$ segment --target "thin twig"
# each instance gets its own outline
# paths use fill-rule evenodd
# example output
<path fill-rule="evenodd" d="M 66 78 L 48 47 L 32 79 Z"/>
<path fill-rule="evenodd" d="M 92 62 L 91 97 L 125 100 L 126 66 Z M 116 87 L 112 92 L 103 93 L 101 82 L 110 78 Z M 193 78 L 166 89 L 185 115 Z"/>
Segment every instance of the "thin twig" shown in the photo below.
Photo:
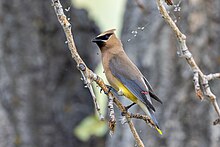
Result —
<path fill-rule="evenodd" d="M 131 113 L 130 116 L 132 118 L 140 119 L 145 121 L 146 123 L 155 128 L 156 127 L 154 123 L 148 116 L 140 114 L 135 114 Z"/>
<path fill-rule="evenodd" d="M 88 73 L 92 71 L 88 69 L 87 68 L 84 62 L 79 55 L 76 48 L 75 43 L 73 39 L 71 29 L 71 25 L 67 19 L 62 8 L 62 6 L 59 1 L 60 0 L 52 0 L 52 4 L 53 6 L 58 19 L 61 25 L 62 26 L 66 36 L 68 44 L 68 46 L 71 52 L 72 58 L 76 61 L 78 69 L 79 69 L 82 75 L 84 82 L 84 83 L 89 90 L 92 96 L 94 101 L 95 107 L 99 115 L 100 120 L 102 120 L 104 118 L 101 114 L 99 104 L 98 106 L 97 101 L 92 87 L 91 86 L 92 79 L 88 78 Z"/>
<path fill-rule="evenodd" d="M 165 1 L 167 4 L 168 5 L 173 5 L 173 0 L 165 0 Z"/>
<path fill-rule="evenodd" d="M 104 82 L 103 79 L 101 79 L 98 75 L 97 77 L 93 77 L 91 76 L 92 78 L 104 92 L 105 93 L 107 94 L 109 102 L 108 100 L 109 115 L 110 117 L 109 123 L 110 135 L 112 135 L 114 133 L 116 125 L 116 121 L 114 113 L 114 109 L 113 104 L 114 96 L 109 90 L 109 89 Z"/>
<path fill-rule="evenodd" d="M 115 126 L 116 122 L 114 111 L 113 102 L 114 104 L 113 99 L 115 99 L 111 96 L 109 96 L 108 103 L 109 112 L 110 120 L 109 121 L 110 135 L 114 135 L 113 134 L 115 130 Z"/>
<path fill-rule="evenodd" d="M 219 118 L 220 120 L 220 110 L 216 100 L 216 96 L 212 93 L 211 89 L 210 89 L 208 81 L 212 79 L 215 79 L 220 77 L 220 73 L 212 74 L 205 76 L 198 66 L 195 61 L 193 57 L 186 44 L 186 37 L 179 29 L 176 25 L 175 23 L 169 15 L 166 9 L 162 3 L 161 0 L 156 0 L 157 2 L 158 9 L 160 12 L 165 21 L 167 22 L 176 35 L 180 46 L 180 57 L 184 57 L 191 68 L 193 72 L 194 76 L 193 76 L 195 87 L 194 85 L 197 96 L 201 99 L 203 97 L 202 93 L 204 93 L 211 101 L 215 110 L 218 115 L 218 118 L 215 122 L 219 122 L 218 120 Z M 203 91 L 201 91 L 199 83 L 199 78 L 203 87 Z"/>
<path fill-rule="evenodd" d="M 198 71 L 195 70 L 193 76 L 194 74 L 193 78 L 194 86 L 197 97 L 202 100 L 204 98 L 203 95 L 202 91 L 200 87 L 199 80 L 199 75 Z"/>
<path fill-rule="evenodd" d="M 100 111 L 99 107 L 96 101 L 96 98 L 94 94 L 93 90 L 90 86 L 91 82 L 95 81 L 102 89 L 105 93 L 107 93 L 109 99 L 113 99 L 114 102 L 121 112 L 124 112 L 126 118 L 129 125 L 131 131 L 134 137 L 136 142 L 139 147 L 144 147 L 144 145 L 137 132 L 134 126 L 132 120 L 131 122 L 130 116 L 127 112 L 125 108 L 120 102 L 117 98 L 115 98 L 113 94 L 111 92 L 110 93 L 108 88 L 100 77 L 96 75 L 93 71 L 88 68 L 81 58 L 78 53 L 74 42 L 73 37 L 71 30 L 71 26 L 66 17 L 63 11 L 62 6 L 59 0 L 52 0 L 52 6 L 53 6 L 58 19 L 61 25 L 62 26 L 67 39 L 69 49 L 70 49 L 72 57 L 75 61 L 77 63 L 77 67 L 80 71 L 82 75 L 84 82 L 89 89 L 92 96 L 94 100 L 95 106 L 97 111 Z M 114 125 L 111 127 L 115 128 L 115 122 L 114 122 L 110 125 Z"/>
<path fill-rule="evenodd" d="M 212 74 L 206 75 L 206 77 L 208 81 L 216 79 L 220 79 L 220 73 L 214 73 L 216 74 Z"/>

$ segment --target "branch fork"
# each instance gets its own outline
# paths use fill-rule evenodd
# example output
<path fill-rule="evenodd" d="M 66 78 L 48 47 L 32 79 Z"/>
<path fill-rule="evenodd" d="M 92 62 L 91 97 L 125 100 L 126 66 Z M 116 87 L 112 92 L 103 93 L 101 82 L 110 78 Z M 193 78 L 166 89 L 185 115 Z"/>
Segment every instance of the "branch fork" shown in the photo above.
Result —
<path fill-rule="evenodd" d="M 216 100 L 216 97 L 212 92 L 209 85 L 209 81 L 212 80 L 216 79 L 220 79 L 220 73 L 211 74 L 207 75 L 203 74 L 203 73 L 196 63 L 193 57 L 186 44 L 186 37 L 179 29 L 176 25 L 175 23 L 169 15 L 166 9 L 162 3 L 161 0 L 156 0 L 158 8 L 162 16 L 167 23 L 176 35 L 178 41 L 180 46 L 179 56 L 185 58 L 188 64 L 191 68 L 193 72 L 193 78 L 194 86 L 197 97 L 201 100 L 203 99 L 203 95 L 207 96 L 210 100 L 216 112 L 218 117 L 213 123 L 214 125 L 219 124 L 220 124 L 220 110 L 218 104 Z M 168 2 L 168 0 L 164 0 L 167 2 Z M 202 85 L 202 90 L 201 88 Z"/>

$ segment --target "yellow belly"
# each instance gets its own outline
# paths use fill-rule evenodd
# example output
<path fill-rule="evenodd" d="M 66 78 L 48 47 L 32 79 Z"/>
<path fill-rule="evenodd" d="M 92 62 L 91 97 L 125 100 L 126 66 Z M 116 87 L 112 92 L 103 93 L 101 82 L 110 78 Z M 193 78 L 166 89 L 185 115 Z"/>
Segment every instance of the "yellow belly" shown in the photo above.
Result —
<path fill-rule="evenodd" d="M 124 86 L 121 82 L 117 81 L 117 86 L 119 91 L 120 90 L 123 92 L 124 96 L 131 100 L 131 101 L 136 102 L 137 100 L 137 98 Z"/>
<path fill-rule="evenodd" d="M 105 71 L 106 77 L 108 81 L 113 88 L 118 91 L 121 90 L 123 93 L 125 97 L 126 97 L 132 101 L 136 103 L 137 102 L 137 98 L 124 86 L 116 77 L 115 78 L 109 69 L 108 67 L 106 70 L 105 68 Z"/>

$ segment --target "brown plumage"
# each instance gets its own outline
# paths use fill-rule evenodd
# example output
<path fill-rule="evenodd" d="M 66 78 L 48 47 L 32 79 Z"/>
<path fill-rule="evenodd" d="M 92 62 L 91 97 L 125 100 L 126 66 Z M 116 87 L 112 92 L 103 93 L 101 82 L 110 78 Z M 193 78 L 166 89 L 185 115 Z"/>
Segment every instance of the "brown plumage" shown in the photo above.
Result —
<path fill-rule="evenodd" d="M 129 59 L 124 50 L 121 42 L 116 36 L 114 32 L 116 30 L 112 29 L 105 32 L 99 35 L 95 38 L 92 41 L 96 43 L 99 47 L 101 51 L 102 55 L 102 62 L 104 69 L 106 77 L 111 86 L 119 93 L 121 93 L 126 97 L 135 103 L 139 105 L 146 114 L 152 119 L 156 126 L 157 131 L 161 134 L 162 134 L 162 132 L 159 128 L 158 123 L 154 115 L 155 108 L 154 107 L 151 101 L 151 97 L 158 101 L 162 103 L 160 99 L 157 97 L 149 83 L 132 61 Z"/>

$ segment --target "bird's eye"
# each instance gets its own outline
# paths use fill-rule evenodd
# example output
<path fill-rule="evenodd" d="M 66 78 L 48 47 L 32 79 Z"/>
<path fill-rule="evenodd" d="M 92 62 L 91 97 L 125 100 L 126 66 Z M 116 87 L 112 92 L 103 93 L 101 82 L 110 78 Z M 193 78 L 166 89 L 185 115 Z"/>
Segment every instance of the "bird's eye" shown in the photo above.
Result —
<path fill-rule="evenodd" d="M 108 40 L 110 36 L 110 34 L 107 34 L 103 36 L 104 41 L 105 40 Z"/>
<path fill-rule="evenodd" d="M 112 34 L 108 34 L 104 35 L 97 38 L 104 40 L 108 40 L 109 38 Z"/>

